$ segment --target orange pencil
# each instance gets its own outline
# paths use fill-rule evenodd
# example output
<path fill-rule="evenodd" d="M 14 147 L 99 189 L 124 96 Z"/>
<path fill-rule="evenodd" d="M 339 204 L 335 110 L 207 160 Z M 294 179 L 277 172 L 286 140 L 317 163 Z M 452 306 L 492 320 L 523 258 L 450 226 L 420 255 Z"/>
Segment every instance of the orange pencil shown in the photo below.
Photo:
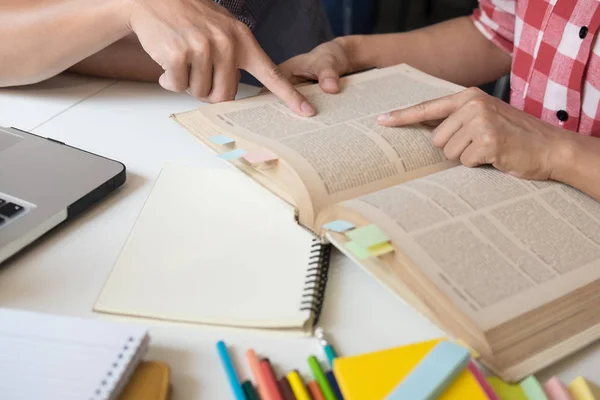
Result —
<path fill-rule="evenodd" d="M 312 381 L 308 382 L 308 388 L 313 400 L 325 400 L 325 398 L 317 382 L 315 381 Z"/>
<path fill-rule="evenodd" d="M 261 370 L 265 379 L 265 385 L 266 391 L 270 397 L 267 397 L 267 399 L 274 400 L 283 400 L 282 394 L 280 393 L 278 385 L 272 368 L 268 358 L 260 361 Z"/>
<path fill-rule="evenodd" d="M 260 366 L 260 361 L 253 349 L 248 349 L 245 354 L 251 370 L 253 376 L 256 382 L 257 389 L 259 393 L 261 399 L 266 400 L 273 400 L 273 399 L 267 389 L 266 379 L 264 375 Z"/>

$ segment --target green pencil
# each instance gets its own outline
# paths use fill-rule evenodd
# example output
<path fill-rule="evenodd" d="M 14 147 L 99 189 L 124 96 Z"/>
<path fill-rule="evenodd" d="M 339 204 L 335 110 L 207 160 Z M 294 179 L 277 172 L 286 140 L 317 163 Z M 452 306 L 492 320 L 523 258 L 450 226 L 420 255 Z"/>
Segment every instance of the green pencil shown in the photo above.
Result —
<path fill-rule="evenodd" d="M 325 374 L 324 373 L 316 357 L 313 355 L 308 358 L 308 363 L 316 381 L 317 381 L 326 400 L 338 400 L 334 393 Z"/>
<path fill-rule="evenodd" d="M 259 398 L 251 381 L 248 380 L 244 382 L 243 381 L 242 388 L 247 400 L 259 400 Z"/>

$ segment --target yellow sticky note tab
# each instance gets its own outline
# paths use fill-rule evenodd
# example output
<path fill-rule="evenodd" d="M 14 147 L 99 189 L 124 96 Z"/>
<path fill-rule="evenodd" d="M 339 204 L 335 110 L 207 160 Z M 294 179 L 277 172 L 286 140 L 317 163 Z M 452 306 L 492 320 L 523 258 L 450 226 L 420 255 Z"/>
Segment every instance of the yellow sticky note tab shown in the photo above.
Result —
<path fill-rule="evenodd" d="M 358 244 L 352 241 L 345 243 L 345 248 L 349 250 L 358 260 L 364 260 L 370 257 L 369 251 Z"/>
<path fill-rule="evenodd" d="M 455 343 L 469 350 L 470 353 L 472 358 L 476 359 L 480 358 L 480 354 L 474 349 L 461 339 L 457 339 L 453 341 L 455 342 Z"/>
<path fill-rule="evenodd" d="M 351 240 L 366 249 L 368 249 L 372 247 L 390 241 L 389 237 L 378 227 L 374 224 L 365 226 L 346 232 L 346 236 Z"/>
<path fill-rule="evenodd" d="M 373 256 L 377 257 L 394 251 L 394 249 L 393 245 L 389 242 L 385 242 L 368 248 L 368 252 L 369 252 L 371 256 Z"/>
<path fill-rule="evenodd" d="M 486 379 L 500 400 L 528 400 L 526 395 L 522 388 L 519 384 L 510 384 L 505 382 L 497 377 L 487 377 Z"/>

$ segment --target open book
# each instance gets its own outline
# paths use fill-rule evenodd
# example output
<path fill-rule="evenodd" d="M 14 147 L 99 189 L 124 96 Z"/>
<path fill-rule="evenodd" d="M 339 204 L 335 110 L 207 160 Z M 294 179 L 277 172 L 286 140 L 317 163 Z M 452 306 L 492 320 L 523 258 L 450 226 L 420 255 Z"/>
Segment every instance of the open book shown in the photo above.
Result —
<path fill-rule="evenodd" d="M 405 65 L 351 75 L 343 79 L 343 91 L 336 95 L 324 94 L 315 84 L 299 88 L 318 109 L 319 114 L 311 118 L 297 117 L 271 94 L 209 106 L 174 115 L 174 119 L 218 153 L 236 148 L 248 151 L 269 151 L 278 157 L 277 165 L 261 165 L 237 159 L 231 161 L 250 176 L 296 208 L 297 221 L 316 235 L 329 241 L 367 270 L 372 275 L 448 333 L 465 341 L 482 355 L 482 362 L 507 381 L 518 380 L 581 348 L 600 337 L 600 315 L 597 311 L 600 293 L 600 203 L 572 188 L 558 183 L 520 180 L 486 167 L 470 169 L 445 159 L 443 152 L 431 144 L 429 127 L 384 128 L 375 123 L 378 114 L 456 92 L 463 88 L 432 77 Z M 346 248 L 347 235 L 324 230 L 322 225 L 335 220 L 349 221 L 357 227 L 374 224 L 390 238 L 394 251 L 380 256 L 360 259 Z M 218 145 L 208 139 L 219 134 L 235 139 L 234 144 Z"/>

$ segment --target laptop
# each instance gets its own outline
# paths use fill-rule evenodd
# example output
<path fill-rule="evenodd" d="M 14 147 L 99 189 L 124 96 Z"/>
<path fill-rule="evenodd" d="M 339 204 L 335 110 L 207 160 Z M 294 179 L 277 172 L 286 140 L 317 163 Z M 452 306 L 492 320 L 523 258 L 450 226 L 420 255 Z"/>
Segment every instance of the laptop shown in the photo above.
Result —
<path fill-rule="evenodd" d="M 0 264 L 19 252 L 58 225 L 78 215 L 122 185 L 126 179 L 126 169 L 123 164 L 67 145 L 52 139 L 39 136 L 13 128 L 0 128 Z"/>

